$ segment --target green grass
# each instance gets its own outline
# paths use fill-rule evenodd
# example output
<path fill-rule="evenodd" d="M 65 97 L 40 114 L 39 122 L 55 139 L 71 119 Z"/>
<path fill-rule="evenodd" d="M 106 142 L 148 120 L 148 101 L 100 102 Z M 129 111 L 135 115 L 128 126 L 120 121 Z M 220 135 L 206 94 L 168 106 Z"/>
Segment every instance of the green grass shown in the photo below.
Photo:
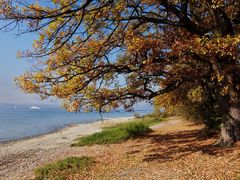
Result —
<path fill-rule="evenodd" d="M 68 178 L 70 176 L 76 173 L 80 173 L 86 170 L 95 162 L 92 158 L 84 156 L 80 157 L 70 157 L 59 161 L 55 163 L 45 165 L 44 167 L 39 168 L 35 170 L 36 180 L 64 180 Z"/>
<path fill-rule="evenodd" d="M 142 118 L 139 118 L 133 121 L 125 123 L 120 123 L 110 127 L 105 127 L 102 132 L 92 134 L 92 135 L 81 137 L 76 139 L 76 143 L 75 143 L 71 146 L 80 146 L 98 144 L 107 144 L 118 143 L 128 139 L 137 137 L 145 134 L 152 131 L 149 127 L 150 126 L 159 123 L 162 119 L 154 117 L 149 115 Z"/>
<path fill-rule="evenodd" d="M 154 114 L 153 112 L 152 114 L 150 114 L 146 115 L 139 119 L 137 119 L 145 123 L 146 125 L 151 126 L 158 124 L 162 121 L 165 120 L 164 118 L 160 117 L 159 116 Z"/>

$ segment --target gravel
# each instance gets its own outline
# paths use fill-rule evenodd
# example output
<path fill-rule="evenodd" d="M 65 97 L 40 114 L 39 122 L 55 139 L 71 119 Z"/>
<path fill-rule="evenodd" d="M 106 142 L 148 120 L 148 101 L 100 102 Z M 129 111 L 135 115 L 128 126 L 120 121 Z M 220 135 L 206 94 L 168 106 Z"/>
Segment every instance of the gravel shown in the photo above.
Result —
<path fill-rule="evenodd" d="M 88 135 L 98 132 L 100 132 L 102 127 L 108 126 L 115 123 L 130 121 L 134 117 L 125 117 L 123 118 L 113 118 L 102 121 L 92 123 L 84 124 L 80 124 L 65 128 L 59 131 L 52 133 L 22 140 L 14 141 L 0 144 L 0 179 L 3 180 L 29 179 L 34 177 L 34 172 L 33 174 L 35 168 L 52 161 L 56 159 L 63 158 L 70 154 L 74 154 L 75 148 L 71 147 L 71 145 L 77 137 Z M 86 147 L 79 147 L 83 149 Z"/>

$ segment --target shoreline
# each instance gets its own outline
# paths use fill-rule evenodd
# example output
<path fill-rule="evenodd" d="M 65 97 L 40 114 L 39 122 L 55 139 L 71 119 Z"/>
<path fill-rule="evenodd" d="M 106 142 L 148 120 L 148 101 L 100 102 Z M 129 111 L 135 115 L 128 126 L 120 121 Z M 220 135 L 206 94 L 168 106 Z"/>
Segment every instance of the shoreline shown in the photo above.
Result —
<path fill-rule="evenodd" d="M 33 137 L 29 137 L 24 139 L 9 141 L 4 143 L 0 143 L 0 180 L 17 179 L 20 177 L 23 179 L 31 179 L 34 175 L 34 169 L 38 167 L 53 161 L 59 159 L 63 158 L 76 151 L 84 151 L 85 147 L 79 147 L 75 148 L 70 146 L 73 144 L 75 139 L 79 137 L 93 134 L 97 132 L 101 132 L 103 127 L 105 127 L 120 123 L 128 122 L 134 119 L 132 115 L 131 117 L 106 118 L 102 121 L 90 122 L 91 123 L 78 124 L 70 125 L 64 128 L 54 132 L 38 136 Z"/>
<path fill-rule="evenodd" d="M 106 121 L 113 121 L 115 120 L 128 118 L 131 119 L 135 117 L 131 116 L 128 116 L 130 117 L 120 117 L 108 118 L 104 118 L 102 121 L 101 119 L 90 121 L 91 122 L 84 121 L 81 123 L 74 123 L 65 125 L 65 126 L 53 128 L 54 129 L 44 132 L 46 133 L 41 133 L 29 136 L 17 138 L 15 139 L 4 140 L 0 140 L 0 148 L 1 146 L 1 145 L 13 143 L 20 141 L 28 140 L 30 139 L 37 138 L 43 136 L 48 135 L 59 132 L 63 131 L 68 128 L 75 127 L 79 125 L 90 124 L 92 124 L 100 122 L 100 123 Z"/>

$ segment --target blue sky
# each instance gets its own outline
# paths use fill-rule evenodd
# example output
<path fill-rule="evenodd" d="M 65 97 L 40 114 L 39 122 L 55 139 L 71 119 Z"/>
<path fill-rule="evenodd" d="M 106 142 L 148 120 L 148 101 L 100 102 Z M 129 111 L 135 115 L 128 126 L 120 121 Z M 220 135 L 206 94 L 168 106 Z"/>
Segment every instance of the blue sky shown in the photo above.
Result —
<path fill-rule="evenodd" d="M 24 103 L 24 104 L 31 103 L 45 103 L 42 101 L 35 95 L 25 94 L 17 87 L 14 81 L 14 78 L 21 74 L 25 71 L 30 68 L 30 63 L 25 59 L 17 59 L 16 56 L 18 50 L 22 50 L 31 49 L 32 43 L 34 36 L 29 34 L 24 35 L 20 36 L 16 36 L 15 32 L 11 31 L 12 32 L 4 32 L 0 31 L 0 40 L 1 38 L 0 45 L 0 103 L 17 103 L 15 104 Z"/>

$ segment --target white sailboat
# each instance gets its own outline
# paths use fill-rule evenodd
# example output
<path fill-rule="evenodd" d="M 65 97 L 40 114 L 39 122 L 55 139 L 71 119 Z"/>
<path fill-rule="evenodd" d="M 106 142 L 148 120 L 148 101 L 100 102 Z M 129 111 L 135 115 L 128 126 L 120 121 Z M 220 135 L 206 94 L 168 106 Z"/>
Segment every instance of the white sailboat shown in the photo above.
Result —
<path fill-rule="evenodd" d="M 31 106 L 30 109 L 35 110 L 40 110 L 40 107 L 36 106 Z"/>

